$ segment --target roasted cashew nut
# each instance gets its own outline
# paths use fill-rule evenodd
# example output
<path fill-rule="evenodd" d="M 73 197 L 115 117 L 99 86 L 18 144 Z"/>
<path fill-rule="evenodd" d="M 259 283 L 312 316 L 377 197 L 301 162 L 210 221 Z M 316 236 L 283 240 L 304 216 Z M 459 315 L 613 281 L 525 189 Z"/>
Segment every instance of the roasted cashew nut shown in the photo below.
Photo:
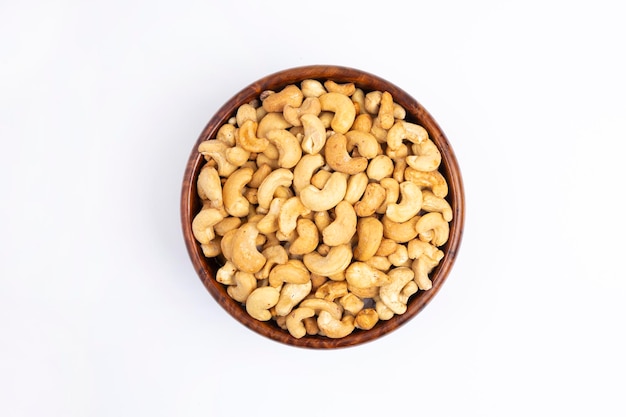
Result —
<path fill-rule="evenodd" d="M 360 200 L 369 182 L 369 178 L 365 172 L 361 172 L 350 176 L 347 182 L 347 188 L 346 193 L 343 200 L 353 204 Z"/>
<path fill-rule="evenodd" d="M 259 138 L 266 138 L 268 132 L 275 130 L 281 130 L 286 129 L 291 127 L 291 124 L 285 120 L 283 114 L 275 112 L 270 112 L 260 119 L 258 123 L 256 135 Z M 271 154 L 267 156 L 269 157 L 275 156 Z M 266 154 L 268 150 L 266 148 L 265 152 Z"/>
<path fill-rule="evenodd" d="M 292 336 L 298 339 L 304 337 L 307 333 L 303 320 L 314 316 L 315 312 L 313 309 L 305 307 L 300 307 L 287 314 L 286 323 L 287 329 Z"/>
<path fill-rule="evenodd" d="M 336 206 L 345 196 L 347 188 L 347 180 L 346 175 L 340 172 L 333 172 L 324 186 L 321 190 L 311 184 L 303 188 L 300 192 L 300 198 L 303 205 L 312 211 L 321 211 L 328 210 Z"/>
<path fill-rule="evenodd" d="M 330 246 L 336 246 L 349 243 L 356 232 L 357 222 L 357 216 L 353 207 L 348 201 L 340 201 L 336 206 L 334 210 L 335 218 L 322 232 L 323 242 Z"/>
<path fill-rule="evenodd" d="M 310 273 L 301 262 L 291 258 L 287 263 L 274 266 L 271 270 L 269 276 L 269 285 L 276 288 L 281 287 L 283 283 L 304 284 L 310 281 Z"/>
<path fill-rule="evenodd" d="M 317 153 L 315 154 L 304 154 L 293 170 L 293 188 L 297 196 L 302 189 L 311 183 L 311 178 L 314 172 L 325 165 L 325 161 L 323 156 Z"/>
<path fill-rule="evenodd" d="M 342 338 L 350 334 L 354 329 L 354 316 L 349 315 L 344 316 L 341 321 L 334 318 L 326 311 L 321 311 L 318 316 L 317 323 L 321 332 L 326 336 L 330 338 Z"/>
<path fill-rule="evenodd" d="M 346 269 L 352 260 L 352 247 L 348 244 L 331 247 L 327 255 L 323 256 L 316 252 L 313 252 L 303 255 L 303 261 L 306 267 L 313 273 L 328 277 L 340 273 Z"/>
<path fill-rule="evenodd" d="M 255 223 L 245 223 L 236 231 L 232 241 L 231 255 L 233 263 L 239 270 L 252 273 L 256 273 L 262 268 L 266 261 L 265 257 L 257 250 L 256 243 L 256 239 L 259 233 Z"/>
<path fill-rule="evenodd" d="M 334 133 L 326 140 L 325 151 L 326 162 L 334 171 L 341 172 L 351 175 L 365 171 L 368 165 L 368 160 L 364 157 L 352 157 L 347 150 L 347 140 L 346 136 L 340 133 Z"/>
<path fill-rule="evenodd" d="M 379 320 L 378 315 L 375 309 L 371 308 L 360 310 L 355 317 L 354 323 L 356 328 L 363 330 L 369 330 L 373 328 Z"/>
<path fill-rule="evenodd" d="M 387 205 L 386 216 L 391 220 L 395 222 L 400 223 L 407 221 L 418 214 L 422 207 L 422 190 L 416 185 L 408 180 L 399 185 L 402 197 L 399 203 L 392 203 Z"/>
<path fill-rule="evenodd" d="M 399 267 L 390 271 L 388 275 L 391 280 L 389 284 L 384 285 L 380 287 L 379 294 L 381 301 L 396 314 L 404 314 L 407 309 L 407 305 L 400 300 L 401 295 L 400 294 L 406 284 L 413 280 L 414 276 L 414 272 L 408 267 Z"/>
<path fill-rule="evenodd" d="M 268 209 L 273 199 L 277 189 L 281 186 L 290 187 L 294 177 L 292 172 L 288 169 L 284 168 L 280 168 L 273 171 L 266 177 L 258 188 L 257 196 L 259 208 Z"/>
<path fill-rule="evenodd" d="M 229 162 L 226 157 L 226 150 L 231 147 L 224 142 L 216 139 L 209 140 L 203 141 L 198 145 L 198 151 L 206 157 L 210 157 L 216 162 L 219 175 L 223 177 L 226 177 L 232 174 L 238 167 Z"/>
<path fill-rule="evenodd" d="M 353 130 L 351 130 L 345 133 L 347 140 L 347 144 L 346 148 L 349 153 L 355 147 L 358 149 L 359 155 L 368 159 L 371 159 L 377 156 L 380 149 L 380 145 L 374 136 L 368 132 Z"/>
<path fill-rule="evenodd" d="M 271 233 L 275 233 L 278 229 L 278 219 L 282 206 L 287 199 L 285 198 L 279 198 L 277 197 L 272 200 L 268 211 L 263 218 L 260 219 L 257 223 L 257 227 L 260 232 L 266 235 Z M 258 198 L 258 192 L 257 195 Z"/>
<path fill-rule="evenodd" d="M 297 138 L 293 134 L 286 130 L 272 130 L 266 133 L 267 138 L 278 150 L 279 155 L 278 158 L 278 166 L 284 168 L 293 168 L 300 160 L 302 156 L 302 148 Z"/>
<path fill-rule="evenodd" d="M 278 231 L 285 236 L 291 235 L 290 234 L 295 231 L 297 225 L 297 221 L 299 217 L 310 213 L 310 209 L 304 206 L 300 198 L 295 196 L 288 199 L 283 204 L 280 210 L 278 218 Z"/>
<path fill-rule="evenodd" d="M 229 176 L 223 186 L 223 196 L 224 208 L 231 216 L 238 217 L 243 217 L 248 215 L 250 210 L 250 204 L 246 198 L 242 194 L 243 189 L 252 177 L 253 169 L 248 167 L 244 167 L 238 169 Z"/>
<path fill-rule="evenodd" d="M 400 223 L 395 222 L 389 219 L 387 215 L 383 215 L 381 221 L 383 225 L 383 236 L 386 238 L 391 239 L 398 243 L 405 243 L 416 237 L 418 233 L 415 226 L 420 217 L 416 216 L 404 222 Z"/>
<path fill-rule="evenodd" d="M 367 168 L 367 174 L 369 178 L 376 181 L 380 181 L 384 178 L 391 177 L 394 169 L 394 164 L 391 158 L 386 155 L 376 155 L 370 162 Z"/>
<path fill-rule="evenodd" d="M 278 244 L 273 244 L 263 249 L 262 254 L 266 259 L 265 263 L 261 270 L 260 270 L 255 273 L 255 277 L 260 280 L 260 279 L 264 279 L 269 277 L 270 272 L 274 266 L 279 265 L 285 264 L 288 262 L 289 258 L 288 254 L 286 250 L 282 245 Z"/>
<path fill-rule="evenodd" d="M 309 154 L 317 154 L 322 150 L 326 142 L 327 135 L 326 134 L 326 129 L 322 121 L 317 115 L 311 114 L 305 114 L 300 117 L 300 120 L 304 130 L 301 146 L 303 151 Z"/>
<path fill-rule="evenodd" d="M 300 85 L 302 93 L 303 93 L 304 97 L 318 97 L 328 92 L 320 81 L 312 79 L 307 79 L 302 81 Z"/>
<path fill-rule="evenodd" d="M 446 181 L 442 174 L 438 171 L 433 171 L 427 172 L 419 171 L 411 167 L 407 167 L 404 171 L 404 176 L 406 180 L 413 182 L 421 188 L 427 188 L 431 190 L 435 196 L 442 198 L 446 197 L 448 193 L 448 186 Z"/>
<path fill-rule="evenodd" d="M 387 274 L 377 269 L 372 267 L 366 263 L 357 261 L 350 264 L 346 270 L 345 276 L 346 280 L 350 286 L 355 287 L 362 288 L 379 287 L 390 283 L 391 281 Z"/>
<path fill-rule="evenodd" d="M 224 217 L 220 210 L 213 208 L 203 208 L 194 218 L 192 222 L 192 233 L 197 241 L 202 244 L 209 244 L 211 240 L 215 237 L 215 233 L 213 227 L 223 219 Z"/>
<path fill-rule="evenodd" d="M 278 316 L 285 316 L 289 314 L 295 306 L 296 306 L 311 293 L 312 285 L 311 279 L 302 284 L 292 283 L 287 283 L 282 286 L 279 299 L 275 307 L 275 311 Z"/>
<path fill-rule="evenodd" d="M 440 165 L 442 156 L 439 150 L 432 140 L 427 138 L 420 142 L 412 145 L 412 149 L 415 155 L 410 155 L 406 157 L 406 161 L 409 166 L 419 171 L 425 171 L 427 172 L 436 170 Z"/>
<path fill-rule="evenodd" d="M 431 212 L 437 212 L 441 213 L 444 220 L 450 222 L 453 218 L 453 214 L 452 209 L 449 203 L 443 198 L 438 197 L 434 195 L 435 194 L 428 190 L 423 190 L 422 192 L 423 200 L 422 205 L 422 209 Z"/>
<path fill-rule="evenodd" d="M 354 257 L 356 260 L 365 262 L 374 256 L 378 250 L 383 238 L 383 224 L 375 217 L 364 217 L 359 218 L 356 230 L 358 237 L 358 243 L 354 250 Z"/>
<path fill-rule="evenodd" d="M 311 219 L 301 218 L 297 220 L 296 229 L 297 237 L 289 246 L 289 252 L 293 255 L 303 255 L 315 250 L 319 243 L 319 232 L 317 227 Z"/>
<path fill-rule="evenodd" d="M 269 143 L 266 138 L 256 138 L 258 123 L 254 120 L 247 119 L 240 127 L 236 141 L 237 145 L 249 152 L 259 153 L 265 151 Z"/>
<path fill-rule="evenodd" d="M 386 137 L 388 148 L 395 150 L 399 148 L 404 140 L 406 139 L 413 143 L 420 143 L 428 139 L 428 132 L 420 125 L 401 120 L 398 121 L 389 129 Z"/>
<path fill-rule="evenodd" d="M 329 111 L 334 113 L 331 123 L 331 126 L 334 131 L 342 134 L 349 131 L 356 117 L 356 111 L 353 103 L 349 97 L 340 93 L 332 92 L 320 95 L 319 99 L 322 111 Z"/>
<path fill-rule="evenodd" d="M 266 112 L 283 112 L 285 106 L 299 107 L 302 103 L 304 97 L 302 91 L 296 85 L 288 85 L 279 92 L 263 95 L 262 96 L 262 106 Z"/>
<path fill-rule="evenodd" d="M 227 292 L 230 297 L 239 302 L 245 302 L 248 297 L 257 286 L 257 281 L 255 277 L 252 273 L 241 271 L 237 271 L 234 276 L 234 284 L 227 287 Z"/>
<path fill-rule="evenodd" d="M 439 212 L 432 212 L 423 215 L 417 222 L 415 227 L 421 241 L 429 242 L 438 247 L 446 243 L 449 237 L 449 224 Z"/>
<path fill-rule="evenodd" d="M 321 106 L 318 98 L 314 97 L 306 97 L 302 103 L 301 106 L 297 107 L 289 105 L 286 105 L 283 110 L 283 115 L 286 121 L 287 121 L 294 126 L 301 126 L 302 124 L 301 118 L 306 115 L 318 116 L 321 111 Z"/>
<path fill-rule="evenodd" d="M 386 91 L 381 94 L 378 112 L 378 119 L 380 120 L 380 124 L 383 129 L 390 129 L 393 125 L 395 121 L 394 114 L 394 104 L 392 95 Z"/>
<path fill-rule="evenodd" d="M 280 294 L 279 290 L 270 286 L 258 287 L 249 295 L 246 301 L 246 310 L 250 316 L 260 321 L 267 321 L 271 319 L 272 315 L 269 310 L 271 308 L 275 306 L 279 300 Z"/>
<path fill-rule="evenodd" d="M 340 304 L 344 310 L 354 316 L 355 316 L 363 309 L 365 305 L 364 301 L 354 294 L 354 293 L 348 292 L 339 299 Z M 348 287 L 346 283 L 346 291 L 348 291 Z"/>
<path fill-rule="evenodd" d="M 211 204 L 211 207 L 218 208 L 223 205 L 222 194 L 222 184 L 217 170 L 213 167 L 206 165 L 200 171 L 197 182 L 197 191 L 200 198 L 204 200 L 209 200 Z"/>
<path fill-rule="evenodd" d="M 354 206 L 357 216 L 362 217 L 368 217 L 373 215 L 381 204 L 385 201 L 386 193 L 385 189 L 380 184 L 375 182 L 372 182 L 367 185 L 364 193 L 360 201 L 356 202 Z"/>

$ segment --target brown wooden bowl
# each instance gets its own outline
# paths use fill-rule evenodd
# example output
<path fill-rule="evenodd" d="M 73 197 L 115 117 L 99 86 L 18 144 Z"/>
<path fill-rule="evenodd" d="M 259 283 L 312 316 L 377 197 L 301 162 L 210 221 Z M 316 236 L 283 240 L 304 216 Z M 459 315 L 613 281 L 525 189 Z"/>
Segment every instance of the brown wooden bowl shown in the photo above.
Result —
<path fill-rule="evenodd" d="M 454 153 L 444 133 L 432 116 L 413 98 L 402 89 L 375 75 L 356 69 L 338 66 L 314 65 L 283 70 L 267 76 L 247 86 L 225 103 L 210 120 L 192 147 L 183 180 L 181 200 L 181 217 L 184 240 L 193 265 L 205 287 L 217 302 L 235 319 L 258 334 L 288 345 L 300 347 L 325 349 L 353 346 L 374 340 L 393 331 L 413 318 L 428 304 L 441 288 L 452 268 L 462 239 L 464 220 L 464 191 L 461 173 Z M 419 291 L 410 298 L 406 313 L 398 315 L 387 321 L 379 321 L 373 329 L 365 331 L 357 329 L 345 338 L 333 339 L 321 336 L 305 336 L 298 340 L 276 325 L 275 321 L 261 322 L 249 316 L 242 305 L 229 297 L 224 286 L 215 280 L 215 274 L 219 266 L 216 260 L 206 258 L 194 237 L 191 228 L 192 220 L 201 208 L 201 202 L 197 195 L 197 178 L 205 160 L 197 151 L 200 142 L 215 137 L 218 129 L 234 115 L 238 107 L 258 97 L 265 90 L 278 90 L 287 85 L 297 83 L 305 79 L 332 80 L 341 83 L 353 82 L 366 92 L 372 90 L 389 91 L 396 102 L 405 108 L 407 113 L 406 120 L 423 126 L 441 152 L 442 160 L 439 170 L 447 180 L 449 189 L 447 199 L 453 210 L 449 239 L 442 249 L 446 255 L 429 275 L 434 286 L 428 291 Z"/>

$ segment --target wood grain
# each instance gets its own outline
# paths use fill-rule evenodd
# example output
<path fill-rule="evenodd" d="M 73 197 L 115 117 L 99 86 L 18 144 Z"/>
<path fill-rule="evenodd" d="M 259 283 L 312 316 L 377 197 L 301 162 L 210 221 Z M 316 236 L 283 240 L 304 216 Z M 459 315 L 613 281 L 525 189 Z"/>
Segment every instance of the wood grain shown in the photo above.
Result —
<path fill-rule="evenodd" d="M 462 240 L 464 221 L 464 191 L 461 171 L 452 148 L 445 134 L 435 120 L 420 103 L 399 87 L 375 75 L 352 68 L 330 65 L 314 65 L 289 69 L 272 74 L 258 80 L 244 88 L 223 105 L 209 121 L 191 149 L 182 184 L 180 208 L 183 237 L 193 266 L 209 293 L 231 316 L 254 332 L 278 342 L 297 347 L 323 349 L 351 347 L 375 340 L 390 333 L 415 317 L 435 297 L 446 280 L 453 266 Z M 430 274 L 433 285 L 432 289 L 419 292 L 410 299 L 406 313 L 394 316 L 391 320 L 379 322 L 372 330 L 364 331 L 356 330 L 346 338 L 334 339 L 317 336 L 306 336 L 298 340 L 272 322 L 259 322 L 248 315 L 242 305 L 229 297 L 224 286 L 215 281 L 215 273 L 219 266 L 217 262 L 206 258 L 194 238 L 191 229 L 192 220 L 201 207 L 196 188 L 197 177 L 205 159 L 196 151 L 200 142 L 215 137 L 218 129 L 233 115 L 239 106 L 256 98 L 265 90 L 278 90 L 289 84 L 298 83 L 304 79 L 333 80 L 341 83 L 352 82 L 365 91 L 377 90 L 390 92 L 396 102 L 403 106 L 407 113 L 406 120 L 420 124 L 426 129 L 443 156 L 439 170 L 448 181 L 449 193 L 447 198 L 453 210 L 454 217 L 450 225 L 449 241 L 441 248 L 446 256 Z"/>

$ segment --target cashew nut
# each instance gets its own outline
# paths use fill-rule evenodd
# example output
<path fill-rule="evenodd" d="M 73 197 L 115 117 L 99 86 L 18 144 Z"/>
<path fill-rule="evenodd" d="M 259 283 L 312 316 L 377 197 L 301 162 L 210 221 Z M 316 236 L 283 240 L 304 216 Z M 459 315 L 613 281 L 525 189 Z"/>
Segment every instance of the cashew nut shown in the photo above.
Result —
<path fill-rule="evenodd" d="M 370 266 L 366 263 L 357 261 L 349 265 L 346 270 L 345 276 L 348 284 L 354 287 L 362 288 L 379 287 L 387 284 L 391 282 L 389 276 L 385 273 L 377 269 Z"/>
<path fill-rule="evenodd" d="M 387 238 L 383 238 L 378 249 L 375 254 L 377 256 L 381 256 L 385 257 L 389 255 L 395 251 L 398 244 L 392 239 Z"/>
<path fill-rule="evenodd" d="M 285 129 L 291 127 L 291 124 L 285 120 L 283 114 L 275 112 L 269 112 L 264 117 L 259 120 L 256 134 L 258 138 L 266 138 L 267 134 L 269 131 Z M 270 157 L 273 155 L 267 155 Z"/>
<path fill-rule="evenodd" d="M 368 165 L 368 160 L 364 157 L 352 157 L 347 150 L 347 137 L 340 133 L 334 133 L 326 140 L 325 151 L 326 162 L 333 170 L 345 173 L 350 175 L 365 171 Z"/>
<path fill-rule="evenodd" d="M 399 120 L 388 130 L 387 137 L 387 144 L 390 149 L 394 150 L 399 148 L 403 141 L 406 139 L 413 143 L 420 143 L 428 139 L 428 133 L 422 126 L 417 124 Z"/>
<path fill-rule="evenodd" d="M 413 261 L 411 268 L 414 273 L 414 278 L 417 285 L 420 290 L 428 290 L 432 288 L 432 282 L 429 276 L 430 272 L 439 264 L 439 261 L 431 258 L 427 256 L 421 256 Z"/>
<path fill-rule="evenodd" d="M 289 247 L 289 252 L 293 255 L 302 255 L 314 251 L 319 242 L 319 232 L 317 227 L 313 221 L 305 218 L 299 218 L 296 227 L 297 238 L 293 241 Z"/>
<path fill-rule="evenodd" d="M 223 214 L 218 209 L 205 207 L 195 216 L 192 222 L 192 232 L 196 240 L 201 244 L 207 244 L 215 237 L 215 233 L 213 227 L 224 218 Z"/>
<path fill-rule="evenodd" d="M 204 200 L 208 200 L 211 202 L 211 206 L 217 208 L 223 206 L 222 193 L 222 184 L 217 170 L 213 167 L 206 165 L 200 171 L 197 182 L 197 191 L 200 198 Z"/>
<path fill-rule="evenodd" d="M 303 151 L 309 154 L 315 154 L 320 152 L 326 143 L 326 129 L 323 122 L 317 115 L 311 114 L 304 114 L 299 118 L 304 129 L 304 133 L 301 145 Z"/>
<path fill-rule="evenodd" d="M 249 103 L 245 103 L 238 108 L 235 116 L 236 120 L 236 124 L 241 128 L 245 122 L 250 121 L 257 122 L 257 113 L 256 109 L 253 105 Z"/>
<path fill-rule="evenodd" d="M 258 280 L 268 278 L 271 271 L 274 266 L 279 265 L 285 264 L 288 262 L 289 258 L 288 254 L 285 248 L 279 243 L 275 243 L 268 246 L 263 249 L 262 254 L 266 259 L 265 263 L 261 269 L 255 273 L 255 276 Z"/>
<path fill-rule="evenodd" d="M 315 171 L 324 166 L 325 161 L 322 155 L 318 154 L 304 154 L 293 170 L 293 187 L 297 196 L 304 187 L 310 184 L 311 178 Z"/>
<path fill-rule="evenodd" d="M 334 210 L 335 216 L 335 220 L 324 229 L 322 233 L 324 243 L 330 246 L 335 246 L 349 243 L 356 231 L 357 223 L 357 216 L 353 207 L 348 201 L 340 201 L 336 206 Z"/>
<path fill-rule="evenodd" d="M 332 247 L 326 256 L 322 256 L 316 252 L 312 252 L 304 255 L 303 260 L 304 264 L 311 272 L 328 277 L 344 271 L 350 264 L 352 257 L 352 249 L 349 243 Z"/>
<path fill-rule="evenodd" d="M 293 134 L 286 130 L 272 130 L 266 133 L 267 138 L 278 150 L 279 155 L 278 158 L 278 166 L 284 168 L 293 168 L 302 157 L 302 149 L 298 140 Z"/>
<path fill-rule="evenodd" d="M 381 220 L 383 225 L 383 236 L 386 238 L 391 239 L 398 243 L 405 243 L 416 237 L 418 233 L 415 226 L 420 217 L 416 216 L 410 219 L 405 222 L 399 223 L 393 221 L 386 215 L 384 215 Z"/>
<path fill-rule="evenodd" d="M 280 294 L 279 290 L 270 286 L 256 288 L 249 296 L 246 301 L 246 310 L 250 316 L 260 321 L 267 321 L 271 319 L 272 315 L 269 311 L 269 309 L 275 306 L 279 300 Z"/>
<path fill-rule="evenodd" d="M 302 284 L 292 283 L 287 283 L 281 288 L 279 300 L 275 307 L 276 314 L 280 316 L 285 316 L 289 314 L 295 306 L 299 304 L 304 298 L 310 294 L 312 287 L 311 279 Z"/>
<path fill-rule="evenodd" d="M 347 183 L 347 188 L 346 193 L 344 197 L 344 201 L 354 204 L 361 198 L 369 182 L 369 178 L 365 172 L 361 172 L 350 176 Z"/>
<path fill-rule="evenodd" d="M 421 241 L 429 242 L 438 247 L 446 243 L 449 237 L 449 224 L 439 212 L 431 212 L 423 215 L 417 222 L 415 227 Z"/>
<path fill-rule="evenodd" d="M 356 91 L 356 87 L 354 83 L 348 82 L 350 83 L 339 84 L 332 80 L 328 80 L 324 82 L 324 86 L 328 92 L 339 93 L 346 96 L 351 96 Z"/>
<path fill-rule="evenodd" d="M 235 146 L 235 139 L 237 128 L 233 125 L 227 123 L 220 127 L 216 135 L 216 139 L 223 142 L 229 146 Z"/>
<path fill-rule="evenodd" d="M 300 307 L 287 314 L 286 323 L 287 329 L 292 336 L 298 339 L 304 337 L 307 333 L 303 320 L 314 316 L 315 312 L 313 309 L 305 307 Z"/>
<path fill-rule="evenodd" d="M 380 205 L 384 202 L 386 195 L 385 189 L 378 183 L 372 182 L 367 185 L 361 200 L 354 204 L 356 214 L 360 217 L 367 217 L 372 216 Z"/>
<path fill-rule="evenodd" d="M 419 171 L 433 171 L 437 169 L 441 162 L 441 154 L 439 150 L 432 140 L 426 138 L 420 142 L 412 145 L 412 150 L 415 155 L 410 155 L 406 157 L 406 161 L 409 166 Z"/>
<path fill-rule="evenodd" d="M 286 105 L 283 110 L 283 115 L 285 119 L 289 123 L 294 126 L 302 126 L 301 117 L 305 115 L 310 115 L 317 116 L 321 111 L 321 106 L 318 98 L 314 97 L 306 97 L 302 103 L 300 107 L 295 107 L 290 105 Z"/>
<path fill-rule="evenodd" d="M 363 217 L 358 219 L 358 223 L 356 229 L 358 236 L 358 243 L 354 250 L 354 258 L 360 261 L 366 261 L 373 257 L 377 251 L 381 243 L 383 236 L 383 225 L 376 217 Z"/>
<path fill-rule="evenodd" d="M 300 85 L 302 93 L 303 93 L 304 97 L 318 97 L 327 92 L 325 88 L 321 82 L 313 79 L 307 79 L 302 81 Z"/>
<path fill-rule="evenodd" d="M 234 285 L 227 286 L 227 292 L 231 298 L 239 302 L 245 302 L 246 300 L 253 290 L 257 288 L 257 281 L 255 277 L 252 273 L 241 271 L 237 271 L 234 276 Z"/>
<path fill-rule="evenodd" d="M 260 232 L 266 235 L 271 233 L 275 233 L 278 229 L 278 220 L 279 214 L 283 204 L 288 199 L 284 198 L 277 198 L 272 199 L 272 200 L 268 211 L 263 218 L 260 219 L 257 223 L 257 227 Z"/>
<path fill-rule="evenodd" d="M 422 193 L 420 188 L 414 183 L 406 180 L 399 185 L 400 189 L 401 197 L 400 203 L 392 203 L 387 205 L 386 216 L 391 220 L 395 222 L 400 223 L 407 221 L 418 214 L 422 207 Z"/>
<path fill-rule="evenodd" d="M 280 92 L 272 93 L 262 97 L 262 107 L 268 112 L 282 112 L 285 106 L 289 105 L 293 107 L 299 107 L 302 103 L 304 97 L 302 91 L 296 85 L 288 85 L 281 90 Z"/>
<path fill-rule="evenodd" d="M 377 181 L 379 181 L 387 177 L 391 177 L 394 169 L 394 164 L 390 157 L 383 155 L 378 155 L 371 160 L 367 168 L 367 174 L 370 179 Z"/>
<path fill-rule="evenodd" d="M 321 190 L 311 184 L 303 188 L 300 192 L 300 198 L 303 205 L 312 211 L 321 211 L 328 210 L 336 206 L 345 196 L 347 188 L 347 179 L 346 175 L 340 172 L 333 172 L 324 186 Z"/>
<path fill-rule="evenodd" d="M 368 159 L 375 158 L 380 149 L 380 145 L 374 136 L 368 132 L 354 130 L 350 130 L 344 134 L 347 139 L 347 144 L 346 148 L 349 153 L 355 146 L 357 148 L 360 155 Z"/>
<path fill-rule="evenodd" d="M 266 209 L 268 209 L 271 202 L 278 187 L 283 186 L 287 187 L 291 186 L 294 177 L 292 172 L 288 169 L 284 168 L 279 168 L 269 173 L 258 188 L 257 197 L 259 207 Z"/>
<path fill-rule="evenodd" d="M 269 276 L 269 284 L 274 287 L 281 287 L 283 283 L 304 284 L 310 280 L 310 274 L 302 262 L 294 259 L 290 259 L 284 264 L 280 264 L 271 269 Z"/>
<path fill-rule="evenodd" d="M 423 200 L 422 205 L 422 209 L 431 212 L 437 212 L 441 213 L 444 219 L 449 222 L 453 219 L 453 214 L 452 209 L 449 203 L 443 198 L 438 197 L 434 195 L 435 194 L 428 190 L 423 190 L 422 192 Z"/>
<path fill-rule="evenodd" d="M 442 174 L 438 171 L 423 172 L 410 167 L 407 167 L 404 172 L 404 176 L 406 180 L 413 182 L 421 188 L 429 188 L 435 196 L 442 198 L 446 197 L 448 193 L 448 186 L 446 181 Z"/>
<path fill-rule="evenodd" d="M 207 156 L 213 159 L 216 163 L 218 167 L 217 170 L 220 176 L 225 177 L 231 175 L 238 167 L 229 162 L 226 157 L 226 149 L 230 148 L 230 146 L 224 142 L 216 139 L 212 139 L 210 140 L 202 141 L 198 146 L 198 152 L 207 157 Z"/>
<path fill-rule="evenodd" d="M 406 266 L 410 264 L 410 258 L 408 252 L 407 246 L 400 244 L 396 246 L 396 250 L 391 254 L 387 257 L 390 263 L 394 266 L 399 267 Z"/>
<path fill-rule="evenodd" d="M 379 105 L 378 113 L 378 117 L 380 121 L 380 124 L 383 129 L 390 129 L 393 125 L 395 121 L 394 114 L 394 104 L 392 96 L 389 92 L 386 91 L 382 93 Z"/>
<path fill-rule="evenodd" d="M 369 114 L 373 115 L 377 115 L 379 111 L 379 107 L 382 97 L 382 92 L 377 90 L 369 92 L 365 95 L 364 104 L 366 110 Z"/>
<path fill-rule="evenodd" d="M 242 194 L 242 190 L 252 177 L 253 169 L 248 167 L 244 167 L 233 172 L 227 179 L 223 187 L 223 200 L 225 209 L 231 216 L 238 217 L 243 217 L 249 215 L 250 204 L 246 198 Z"/>
<path fill-rule="evenodd" d="M 306 298 L 300 303 L 300 307 L 304 307 L 313 309 L 318 316 L 321 312 L 325 312 L 335 319 L 340 320 L 343 314 L 342 307 L 338 304 L 334 302 L 318 298 Z"/>
<path fill-rule="evenodd" d="M 339 300 L 340 305 L 343 307 L 344 311 L 346 311 L 352 315 L 355 316 L 363 309 L 365 305 L 364 301 L 354 294 L 355 293 L 348 292 L 347 293 L 348 289 L 346 284 L 346 294 L 342 296 Z"/>
<path fill-rule="evenodd" d="M 236 229 L 242 224 L 241 218 L 237 217 L 230 217 L 230 216 L 222 219 L 221 221 L 214 225 L 214 231 L 216 235 L 221 236 L 225 235 L 228 231 Z"/>
<path fill-rule="evenodd" d="M 255 223 L 245 223 L 237 230 L 232 240 L 232 262 L 241 271 L 254 273 L 261 270 L 266 261 L 265 257 L 257 250 L 256 243 L 256 239 L 259 233 Z"/>
<path fill-rule="evenodd" d="M 362 330 L 369 330 L 373 328 L 378 321 L 378 315 L 375 309 L 371 308 L 367 308 L 358 312 L 355 317 L 355 327 Z"/>
<path fill-rule="evenodd" d="M 278 230 L 284 235 L 289 235 L 296 229 L 298 217 L 308 214 L 311 211 L 305 206 L 304 206 L 300 198 L 295 196 L 286 200 L 281 207 L 278 218 Z"/>
<path fill-rule="evenodd" d="M 240 147 L 250 152 L 259 153 L 265 151 L 269 142 L 265 137 L 260 138 L 256 138 L 258 123 L 254 120 L 247 119 L 240 127 L 236 142 Z"/>
<path fill-rule="evenodd" d="M 373 121 L 372 116 L 366 113 L 361 114 L 357 115 L 354 122 L 351 130 L 355 131 L 368 132 L 368 134 L 371 130 L 373 125 Z"/>
<path fill-rule="evenodd" d="M 329 111 L 334 113 L 331 123 L 331 126 L 334 131 L 342 134 L 349 131 L 356 117 L 356 111 L 353 103 L 348 96 L 334 92 L 330 92 L 320 95 L 319 99 L 322 111 Z"/>
<path fill-rule="evenodd" d="M 235 283 L 234 277 L 237 271 L 237 267 L 230 261 L 226 261 L 216 272 L 216 281 L 222 284 L 227 285 L 234 285 Z"/>
<path fill-rule="evenodd" d="M 326 336 L 330 338 L 342 338 L 350 334 L 354 329 L 354 317 L 350 315 L 344 316 L 341 321 L 334 318 L 328 313 L 326 311 L 322 311 L 318 316 L 317 322 L 320 330 Z"/>
<path fill-rule="evenodd" d="M 381 301 L 396 314 L 404 314 L 407 308 L 406 304 L 401 302 L 400 297 L 400 293 L 407 283 L 413 280 L 414 274 L 410 268 L 406 267 L 399 267 L 390 271 L 388 275 L 391 279 L 390 283 L 380 287 L 379 294 Z"/>
<path fill-rule="evenodd" d="M 377 208 L 376 213 L 383 214 L 385 213 L 389 205 L 397 202 L 400 195 L 400 186 L 398 182 L 393 178 L 388 177 L 386 178 L 382 178 L 379 182 L 381 186 L 385 189 L 385 201 Z"/>
<path fill-rule="evenodd" d="M 318 298 L 324 299 L 328 301 L 333 301 L 338 298 L 342 297 L 348 294 L 348 287 L 346 281 L 327 281 L 318 288 L 315 293 L 315 297 Z"/>

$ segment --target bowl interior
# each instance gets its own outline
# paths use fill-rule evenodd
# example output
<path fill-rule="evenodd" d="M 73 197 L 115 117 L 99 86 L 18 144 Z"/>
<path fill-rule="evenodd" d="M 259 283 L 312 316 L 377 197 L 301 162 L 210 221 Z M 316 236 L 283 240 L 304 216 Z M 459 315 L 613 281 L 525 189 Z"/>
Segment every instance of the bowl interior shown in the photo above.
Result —
<path fill-rule="evenodd" d="M 447 278 L 454 263 L 461 242 L 464 220 L 464 193 L 461 173 L 454 153 L 444 133 L 432 116 L 412 97 L 399 87 L 375 75 L 356 69 L 338 66 L 315 65 L 284 70 L 265 77 L 247 86 L 225 103 L 210 120 L 193 146 L 188 161 L 184 176 L 181 197 L 181 218 L 184 240 L 193 265 L 203 284 L 216 301 L 233 317 L 247 327 L 261 335 L 288 345 L 311 348 L 337 348 L 357 345 L 373 340 L 389 333 L 416 316 L 437 293 Z M 449 239 L 441 249 L 446 255 L 429 275 L 434 286 L 428 291 L 419 291 L 410 298 L 406 313 L 394 316 L 390 321 L 380 321 L 372 330 L 362 331 L 357 329 L 348 336 L 338 339 L 316 336 L 306 336 L 298 340 L 276 325 L 274 321 L 261 322 L 249 316 L 241 304 L 230 298 L 224 286 L 215 280 L 215 273 L 220 266 L 216 260 L 205 257 L 191 230 L 191 224 L 194 217 L 201 209 L 201 201 L 197 195 L 196 183 L 199 172 L 204 164 L 204 157 L 196 151 L 200 142 L 215 137 L 218 129 L 234 115 L 238 107 L 258 97 L 264 90 L 278 90 L 287 85 L 297 83 L 306 79 L 316 79 L 322 81 L 329 79 L 342 83 L 352 82 L 366 92 L 376 90 L 391 92 L 395 102 L 405 108 L 407 121 L 422 125 L 441 152 L 442 160 L 439 170 L 448 182 L 449 192 L 446 198 L 453 210 Z"/>

